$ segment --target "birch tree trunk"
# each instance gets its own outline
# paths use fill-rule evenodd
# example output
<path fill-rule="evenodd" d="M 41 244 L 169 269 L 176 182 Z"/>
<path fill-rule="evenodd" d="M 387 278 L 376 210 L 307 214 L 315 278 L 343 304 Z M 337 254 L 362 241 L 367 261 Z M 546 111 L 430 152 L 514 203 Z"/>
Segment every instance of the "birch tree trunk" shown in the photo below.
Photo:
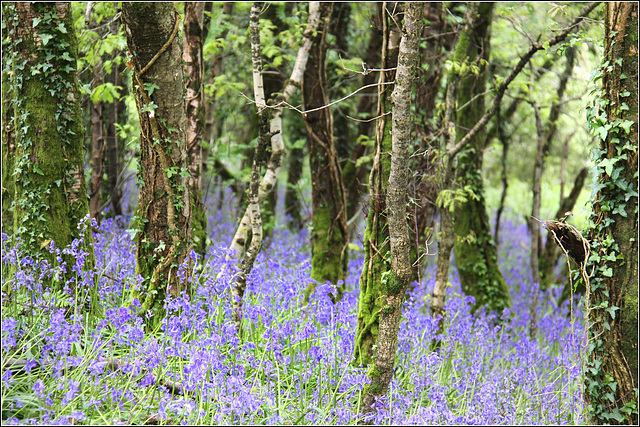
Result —
<path fill-rule="evenodd" d="M 260 162 L 266 162 L 266 171 L 255 191 L 250 189 L 249 204 L 242 218 L 231 243 L 225 260 L 230 261 L 235 257 L 240 257 L 249 241 L 249 232 L 251 231 L 251 247 L 243 258 L 239 279 L 235 281 L 232 287 L 234 312 L 234 321 L 237 331 L 241 331 L 242 307 L 242 301 L 246 285 L 246 277 L 250 273 L 261 244 L 262 228 L 259 218 L 261 205 L 275 185 L 277 174 L 282 162 L 285 151 L 285 147 L 282 135 L 282 124 L 283 102 L 289 100 L 296 88 L 300 86 L 308 58 L 312 35 L 317 29 L 319 18 L 319 3 L 311 2 L 309 6 L 309 14 L 308 23 L 304 33 L 304 39 L 298 53 L 291 76 L 281 95 L 276 98 L 276 106 L 272 110 L 270 121 L 266 114 L 262 116 L 267 122 L 261 122 L 258 126 L 269 126 L 269 130 L 262 133 L 262 137 L 267 136 L 271 143 L 271 153 L 268 160 L 264 159 L 266 149 L 259 140 L 260 152 L 256 152 L 256 157 L 252 171 L 251 186 L 254 180 L 254 169 L 259 168 Z M 261 57 L 254 58 L 254 44 L 258 43 L 257 55 L 260 55 L 259 44 L 259 15 L 263 3 L 254 3 L 251 10 L 252 24 L 257 30 L 257 39 L 252 39 L 252 61 L 254 65 L 254 91 L 256 95 L 256 102 L 259 112 L 265 108 L 264 89 L 261 73 L 256 72 L 257 62 L 259 58 L 261 71 Z M 224 269 L 217 274 L 219 279 L 224 273 Z"/>
<path fill-rule="evenodd" d="M 393 108 L 391 172 L 390 171 L 386 202 L 389 220 L 390 255 L 391 269 L 387 280 L 384 298 L 386 298 L 380 314 L 380 325 L 374 364 L 367 373 L 372 382 L 364 390 L 361 412 L 366 413 L 375 411 L 374 404 L 375 398 L 385 395 L 393 374 L 399 327 L 402 315 L 402 305 L 407 287 L 412 275 L 408 224 L 406 220 L 407 197 L 408 161 L 411 148 L 411 97 L 413 82 L 417 74 L 419 41 L 421 33 L 424 4 L 415 2 L 405 3 L 405 12 L 402 38 L 400 44 L 395 86 L 392 96 Z"/>

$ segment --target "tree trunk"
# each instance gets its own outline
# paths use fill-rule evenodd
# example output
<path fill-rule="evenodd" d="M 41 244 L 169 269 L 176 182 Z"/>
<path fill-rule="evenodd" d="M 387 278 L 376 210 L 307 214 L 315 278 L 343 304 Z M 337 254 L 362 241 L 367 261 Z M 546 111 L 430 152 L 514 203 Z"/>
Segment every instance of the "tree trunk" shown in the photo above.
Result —
<path fill-rule="evenodd" d="M 430 23 L 424 30 L 425 47 L 421 51 L 421 66 L 418 72 L 419 83 L 416 89 L 416 112 L 419 116 L 418 124 L 415 124 L 419 143 L 417 150 L 418 155 L 412 156 L 411 169 L 415 171 L 409 185 L 411 201 L 409 221 L 411 233 L 414 279 L 421 281 L 420 274 L 428 253 L 428 242 L 433 232 L 436 216 L 437 180 L 435 176 L 437 171 L 435 154 L 438 149 L 439 134 L 441 127 L 437 122 L 436 104 L 441 84 L 445 54 L 445 46 L 451 42 L 452 35 L 443 35 L 449 31 L 443 11 L 443 2 L 427 2 L 425 6 L 425 17 Z"/>
<path fill-rule="evenodd" d="M 164 306 L 167 292 L 175 297 L 190 291 L 189 280 L 193 264 L 189 255 L 193 247 L 192 232 L 192 201 L 188 157 L 185 131 L 187 124 L 183 90 L 182 47 L 178 36 L 179 16 L 172 3 L 167 2 L 151 3 L 134 3 L 124 2 L 123 7 L 123 17 L 129 50 L 133 57 L 131 65 L 141 128 L 139 171 L 138 176 L 140 187 L 138 218 L 132 222 L 136 229 L 137 255 L 137 272 L 143 279 L 141 288 L 134 290 L 133 297 L 139 299 L 141 304 L 138 314 L 145 315 L 148 328 L 156 328 L 164 316 Z"/>
<path fill-rule="evenodd" d="M 346 224 L 345 193 L 333 136 L 333 117 L 330 108 L 322 109 L 303 114 L 307 135 L 312 188 L 312 231 L 311 236 L 312 264 L 311 279 L 321 283 L 328 281 L 338 288 L 333 298 L 334 302 L 340 300 L 344 291 L 344 283 L 346 276 L 348 253 L 348 234 Z M 320 7 L 321 24 L 313 38 L 309 58 L 302 82 L 303 107 L 305 111 L 320 108 L 328 103 L 325 61 L 327 47 L 326 38 L 328 24 L 331 20 L 333 7 L 331 3 L 322 3 Z M 315 290 L 315 283 L 311 282 L 305 290 L 305 303 L 309 301 L 310 294 Z"/>
<path fill-rule="evenodd" d="M 69 3 L 60 2 L 42 3 L 3 3 L 3 17 L 8 44 L 3 52 L 4 67 L 13 71 L 7 81 L 9 101 L 3 100 L 8 110 L 2 114 L 11 114 L 11 127 L 2 130 L 9 137 L 2 147 L 11 156 L 12 142 L 15 146 L 12 183 L 14 187 L 14 236 L 22 240 L 23 255 L 48 260 L 53 266 L 58 264 L 55 257 L 49 250 L 49 242 L 55 242 L 56 247 L 63 248 L 85 233 L 77 227 L 89 216 L 88 201 L 84 177 L 84 159 L 83 155 L 84 133 L 77 78 L 77 42 Z M 93 251 L 90 233 L 84 239 L 83 249 L 90 253 L 85 262 L 86 269 L 93 266 Z M 76 260 L 69 255 L 63 255 L 69 275 Z M 60 288 L 66 283 L 63 277 L 53 283 Z"/>
<path fill-rule="evenodd" d="M 232 286 L 233 300 L 233 320 L 237 333 L 241 335 L 242 306 L 244 293 L 246 288 L 246 281 L 261 247 L 263 238 L 263 228 L 259 192 L 262 165 L 266 162 L 266 151 L 270 141 L 268 112 L 266 108 L 265 90 L 263 85 L 259 19 L 263 6 L 262 2 L 253 2 L 250 14 L 250 33 L 253 75 L 253 86 L 258 118 L 258 139 L 253 158 L 249 186 L 247 211 L 250 218 L 251 241 L 241 263 L 240 271 Z"/>
<path fill-rule="evenodd" d="M 466 201 L 459 204 L 454 211 L 453 225 L 456 236 L 454 251 L 462 289 L 467 294 L 475 297 L 474 309 L 487 305 L 489 309 L 499 313 L 510 305 L 509 289 L 499 268 L 496 249 L 490 229 L 484 198 L 484 191 L 481 173 L 485 134 L 481 131 L 469 140 L 468 148 L 458 155 L 457 175 L 460 187 L 471 191 Z M 487 70 L 485 65 L 490 53 L 489 37 L 494 3 L 480 3 L 477 8 L 477 12 L 470 14 L 471 25 L 461 32 L 454 56 L 454 62 L 461 64 L 467 63 L 478 67 L 478 74 L 474 74 L 470 70 L 462 75 L 458 92 L 456 125 L 457 129 L 471 129 L 478 123 L 485 110 L 484 94 Z M 462 135 L 458 135 L 458 141 L 462 140 Z"/>
<path fill-rule="evenodd" d="M 260 214 L 260 207 L 274 186 L 285 151 L 285 147 L 282 134 L 282 119 L 283 107 L 273 107 L 271 118 L 268 122 L 269 126 L 269 133 L 263 132 L 261 136 L 267 135 L 271 141 L 271 151 L 266 164 L 266 171 L 257 188 L 257 199 L 254 199 L 253 190 L 249 190 L 251 198 L 232 240 L 226 260 L 230 262 L 233 256 L 240 257 L 249 241 L 249 231 L 256 232 L 260 223 L 261 234 L 261 219 L 259 224 L 256 216 Z M 291 98 L 296 88 L 300 86 L 311 45 L 311 36 L 316 30 L 319 19 L 319 2 L 310 2 L 308 23 L 304 33 L 304 38 L 296 59 L 291 76 L 282 92 L 275 100 L 276 105 L 280 105 Z M 242 318 L 242 299 L 246 277 L 251 271 L 259 247 L 253 241 L 253 236 L 248 256 L 244 256 L 241 267 L 241 275 L 236 281 L 233 287 L 234 297 L 234 320 L 239 332 Z M 260 60 L 260 71 L 261 65 L 259 42 L 259 15 L 263 3 L 256 2 L 252 7 L 251 17 L 253 21 L 251 25 L 257 28 L 251 30 L 258 33 L 252 39 L 252 57 L 254 64 L 254 89 L 257 95 L 262 94 L 261 100 L 256 99 L 258 108 L 265 103 L 261 72 L 256 71 L 257 61 Z M 255 153 L 257 162 L 263 162 L 267 155 L 267 148 L 259 143 L 261 150 Z M 255 162 L 252 171 L 252 176 L 259 165 Z M 218 279 L 225 272 L 224 267 L 218 274 Z M 257 52 L 254 51 L 257 43 Z M 256 204 L 258 209 L 256 215 Z"/>
<path fill-rule="evenodd" d="M 13 167 L 15 160 L 15 132 L 13 118 L 14 113 L 13 106 L 13 100 L 11 86 L 11 78 L 13 74 L 8 73 L 9 68 L 3 66 L 2 78 L 2 164 L 2 230 L 8 234 L 13 230 L 13 202 L 15 194 L 15 180 L 13 176 Z M 2 52 L 12 52 L 9 40 L 6 36 L 2 41 Z M 3 6 L 3 13 L 10 13 Z M 3 62 L 5 58 L 3 54 Z"/>
<path fill-rule="evenodd" d="M 374 365 L 369 370 L 368 375 L 372 382 L 364 389 L 361 413 L 369 413 L 375 411 L 374 406 L 375 398 L 384 396 L 388 389 L 393 373 L 402 308 L 406 290 L 412 277 L 409 231 L 406 216 L 408 195 L 407 186 L 409 171 L 409 156 L 411 149 L 411 98 L 413 83 L 418 65 L 418 51 L 422 26 L 424 4 L 414 2 L 405 4 L 405 8 L 402 40 L 400 44 L 395 85 L 392 95 L 393 108 L 392 113 L 392 144 L 391 163 L 386 200 L 388 219 L 391 270 L 387 277 L 383 296 L 384 304 L 380 313 L 380 324 Z"/>
<path fill-rule="evenodd" d="M 191 176 L 189 182 L 193 206 L 192 217 L 194 250 L 203 258 L 207 247 L 207 220 L 201 186 L 201 176 L 203 172 L 203 159 L 202 154 L 204 122 L 204 89 L 203 80 L 204 68 L 203 55 L 204 33 L 204 2 L 185 2 L 184 32 L 184 45 L 183 58 L 186 65 L 186 111 L 187 119 L 186 140 L 189 159 L 189 171 Z"/>
<path fill-rule="evenodd" d="M 374 85 L 362 91 L 355 112 L 364 120 L 358 123 L 358 129 L 355 144 L 347 160 L 343 166 L 342 171 L 346 202 L 349 233 L 353 233 L 355 226 L 355 219 L 360 214 L 362 207 L 365 181 L 370 170 L 370 162 L 362 162 L 357 166 L 358 160 L 364 157 L 371 150 L 365 142 L 370 140 L 373 135 L 371 130 L 376 122 L 372 118 L 376 111 L 377 89 Z M 380 62 L 380 47 L 382 43 L 381 20 L 382 3 L 378 1 L 376 5 L 377 15 L 371 19 L 374 21 L 371 27 L 366 56 L 364 60 L 368 67 L 373 68 L 377 67 Z M 378 74 L 373 72 L 369 72 L 363 76 L 362 86 L 373 85 L 376 81 Z"/>
<path fill-rule="evenodd" d="M 593 276 L 587 286 L 587 347 L 584 394 L 587 411 L 587 424 L 638 424 L 638 399 L 637 394 L 638 362 L 638 212 L 637 152 L 638 148 L 638 32 L 638 3 L 634 2 L 605 3 L 605 44 L 603 64 L 602 91 L 595 104 L 590 121 L 593 131 L 603 139 L 595 163 L 599 175 L 596 195 L 592 201 L 591 227 L 589 234 L 592 252 L 591 259 L 595 265 Z"/>
<path fill-rule="evenodd" d="M 383 27 L 383 36 L 380 69 L 385 70 L 379 73 L 378 102 L 376 128 L 376 148 L 369 178 L 369 200 L 364 210 L 367 218 L 367 223 L 363 239 L 365 254 L 363 269 L 359 280 L 360 292 L 357 317 L 358 323 L 354 349 L 354 364 L 369 366 L 373 360 L 373 351 L 378 338 L 380 314 L 382 303 L 380 296 L 383 292 L 382 281 L 389 275 L 389 231 L 387 226 L 386 195 L 390 169 L 390 154 L 392 150 L 391 121 L 386 112 L 390 110 L 388 88 L 383 83 L 394 81 L 397 61 L 397 45 L 390 47 L 390 40 L 386 4 L 385 2 L 380 10 L 380 21 Z"/>
<path fill-rule="evenodd" d="M 90 216 L 95 219 L 99 223 L 101 219 L 102 191 L 101 191 L 103 182 L 104 148 L 105 144 L 103 120 L 103 103 L 101 99 L 97 99 L 96 102 L 92 102 L 91 131 L 92 148 L 91 155 L 91 164 L 92 170 L 90 184 L 90 193 L 89 206 Z M 104 83 L 103 61 L 101 55 L 96 55 L 96 62 L 93 68 L 92 90 Z M 95 19 L 91 21 L 94 29 L 97 25 Z M 102 36 L 103 31 L 97 33 Z"/>
<path fill-rule="evenodd" d="M 106 193 L 110 196 L 107 202 L 111 205 L 113 216 L 119 216 L 123 214 L 122 201 L 122 190 L 124 167 L 125 162 L 124 157 L 124 141 L 121 141 L 118 133 L 117 124 L 121 122 L 121 115 L 126 110 L 123 93 L 120 99 L 116 99 L 109 106 L 106 141 L 107 161 L 107 172 Z M 125 86 L 121 73 L 123 66 L 119 65 L 114 61 L 110 75 L 111 82 L 116 86 L 125 90 Z M 111 30 L 116 34 L 119 24 L 119 20 L 115 28 Z M 114 56 L 122 54 L 118 51 L 114 51 Z"/>
<path fill-rule="evenodd" d="M 209 175 L 207 173 L 210 169 L 214 176 L 219 176 L 221 180 L 231 179 L 237 181 L 218 159 L 213 160 L 216 164 L 209 167 L 209 154 L 211 149 L 216 143 L 219 136 L 222 123 L 215 120 L 216 100 L 216 94 L 215 93 L 210 96 L 206 95 L 204 99 L 205 119 L 202 155 L 203 160 L 199 186 L 202 190 L 204 198 L 208 193 L 209 189 L 208 180 L 205 186 L 204 177 Z M 207 73 L 205 70 L 207 85 L 213 85 L 215 77 L 223 74 L 223 56 L 217 51 L 209 62 L 210 66 Z M 222 12 L 223 16 L 220 23 L 210 20 L 205 13 L 205 22 L 210 21 L 209 26 L 205 31 L 213 30 L 215 26 L 220 25 L 225 28 L 218 37 L 225 40 L 228 30 L 224 25 L 225 21 L 229 19 L 233 10 L 234 2 L 225 2 L 222 8 Z M 213 3 L 206 2 L 205 7 L 206 11 L 211 12 Z M 241 193 L 235 193 L 238 198 L 242 197 Z M 232 189 L 236 190 L 237 186 L 232 186 Z M 206 41 L 206 35 L 202 38 Z M 216 2 L 215 7 L 219 6 Z"/>

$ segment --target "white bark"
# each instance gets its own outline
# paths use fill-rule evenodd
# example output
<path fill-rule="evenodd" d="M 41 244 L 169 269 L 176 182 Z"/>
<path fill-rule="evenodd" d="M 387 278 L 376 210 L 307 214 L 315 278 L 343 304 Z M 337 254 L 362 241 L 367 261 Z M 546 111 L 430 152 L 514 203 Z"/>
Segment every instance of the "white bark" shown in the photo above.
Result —
<path fill-rule="evenodd" d="M 274 109 L 270 123 L 271 141 L 271 156 L 267 165 L 267 169 L 259 187 L 258 201 L 259 207 L 275 185 L 277 177 L 285 152 L 285 147 L 282 135 L 282 120 L 283 106 Z M 288 101 L 295 91 L 300 86 L 308 58 L 311 45 L 311 34 L 317 29 L 320 14 L 319 2 L 310 2 L 308 22 L 304 35 L 302 45 L 299 49 L 292 73 L 278 102 Z M 248 236 L 248 231 L 251 227 L 250 207 L 248 206 L 242 218 L 231 243 L 227 257 L 227 262 L 234 256 L 238 257 L 244 250 Z M 261 74 L 257 76 L 254 68 L 254 88 L 256 88 L 255 99 L 258 109 L 266 107 Z M 225 271 L 221 271 L 218 275 L 219 279 Z M 260 88 L 262 91 L 260 96 Z"/>

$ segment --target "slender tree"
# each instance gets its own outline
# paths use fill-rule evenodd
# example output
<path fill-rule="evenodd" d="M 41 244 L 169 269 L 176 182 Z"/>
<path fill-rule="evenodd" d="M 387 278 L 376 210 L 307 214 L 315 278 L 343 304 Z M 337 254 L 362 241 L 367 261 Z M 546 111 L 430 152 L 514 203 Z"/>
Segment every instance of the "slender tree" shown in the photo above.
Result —
<path fill-rule="evenodd" d="M 246 286 L 246 278 L 253 268 L 253 263 L 261 246 L 262 229 L 261 218 L 259 218 L 261 205 L 274 187 L 285 149 L 282 133 L 282 104 L 290 99 L 296 88 L 300 86 L 308 58 L 312 35 L 317 29 L 319 18 L 319 2 L 310 2 L 308 21 L 291 75 L 284 89 L 275 99 L 275 105 L 270 112 L 270 117 L 266 117 L 269 112 L 264 111 L 266 104 L 263 85 L 259 29 L 259 16 L 263 3 L 257 1 L 252 7 L 250 19 L 254 90 L 260 118 L 259 123 L 261 127 L 265 126 L 264 119 L 269 127 L 268 132 L 262 129 L 260 135 L 259 149 L 254 156 L 256 160 L 252 166 L 251 187 L 255 178 L 260 180 L 256 188 L 249 190 L 249 204 L 232 239 L 226 261 L 242 256 L 241 271 L 232 285 L 234 320 L 237 332 L 241 332 L 242 309 L 243 296 Z M 265 174 L 260 178 L 260 168 L 264 162 L 266 166 Z M 270 141 L 270 154 L 264 141 L 267 137 Z M 218 277 L 221 277 L 225 270 L 219 272 Z M 244 252 L 249 244 L 246 255 Z"/>
<path fill-rule="evenodd" d="M 141 128 L 139 169 L 138 176 L 140 187 L 137 213 L 132 225 L 136 229 L 137 255 L 137 272 L 143 279 L 141 288 L 133 290 L 133 297 L 138 298 L 141 304 L 139 314 L 144 314 L 147 321 L 147 326 L 152 328 L 158 325 L 164 316 L 164 304 L 167 293 L 177 297 L 184 291 L 188 291 L 192 264 L 189 255 L 193 247 L 192 236 L 192 202 L 188 156 L 185 131 L 187 127 L 183 85 L 182 56 L 183 52 L 178 33 L 180 20 L 173 4 L 168 2 L 148 3 L 134 3 L 124 2 L 123 7 L 123 17 L 129 50 L 132 56 L 131 65 Z"/>
<path fill-rule="evenodd" d="M 91 217 L 96 219 L 99 223 L 101 217 L 102 193 L 104 159 L 105 133 L 103 117 L 103 104 L 102 99 L 98 98 L 91 102 L 91 169 L 89 209 Z M 92 91 L 104 84 L 105 80 L 103 69 L 104 64 L 101 55 L 97 54 L 95 57 L 95 62 L 93 66 L 93 75 L 91 87 Z M 103 29 L 99 29 L 94 12 L 89 29 L 97 30 L 97 34 L 100 38 L 107 32 Z"/>
<path fill-rule="evenodd" d="M 463 200 L 474 195 L 465 190 L 455 189 L 453 179 L 457 172 L 454 167 L 456 157 L 474 138 L 478 133 L 483 131 L 489 121 L 497 111 L 500 104 L 509 85 L 528 63 L 537 51 L 541 50 L 544 45 L 536 41 L 522 57 L 496 90 L 496 94 L 490 107 L 461 138 L 461 132 L 456 129 L 457 121 L 454 117 L 457 108 L 456 103 L 458 88 L 462 81 L 458 76 L 459 72 L 467 73 L 468 67 L 452 68 L 448 80 L 445 101 L 445 116 L 443 126 L 446 133 L 444 146 L 442 150 L 440 167 L 436 178 L 439 182 L 439 191 L 437 203 L 441 209 L 440 234 L 440 239 L 438 243 L 438 263 L 432 308 L 434 315 L 443 315 L 450 260 L 450 248 L 454 243 L 452 235 L 453 225 L 449 212 L 458 209 L 456 199 Z M 460 35 L 454 54 L 454 62 L 459 63 L 463 59 L 468 47 L 468 43 L 464 43 L 465 34 L 473 24 L 476 11 L 481 5 L 477 3 L 469 3 L 465 16 L 465 25 Z M 586 5 L 574 19 L 561 32 L 556 33 L 546 41 L 545 45 L 554 46 L 565 40 L 569 33 L 576 30 L 585 17 L 599 4 L 593 2 Z M 493 291 L 499 289 L 494 287 Z"/>
<path fill-rule="evenodd" d="M 89 214 L 84 174 L 83 140 L 84 136 L 77 76 L 77 42 L 69 3 L 62 2 L 40 3 L 3 3 L 3 19 L 8 38 L 3 54 L 4 68 L 9 71 L 3 85 L 5 92 L 3 119 L 8 120 L 3 126 L 3 155 L 7 155 L 12 178 L 8 187 L 13 189 L 13 234 L 23 242 L 23 253 L 37 259 L 45 259 L 55 265 L 56 257 L 48 250 L 52 241 L 59 249 L 84 236 L 79 226 Z M 86 237 L 84 249 L 91 253 L 84 267 L 92 267 L 93 251 L 90 234 Z M 63 255 L 69 274 L 74 261 L 69 255 Z M 62 287 L 65 280 L 57 280 L 54 285 Z"/>
<path fill-rule="evenodd" d="M 186 86 L 186 112 L 187 118 L 186 141 L 189 158 L 189 168 L 190 176 L 189 183 L 193 206 L 192 218 L 193 230 L 194 250 L 203 258 L 205 254 L 207 245 L 207 222 L 201 184 L 204 164 L 203 153 L 204 109 L 204 87 L 203 83 L 204 75 L 203 49 L 204 39 L 204 2 L 185 2 L 183 59 L 186 67 L 185 73 L 187 77 Z"/>
<path fill-rule="evenodd" d="M 589 237 L 592 253 L 591 260 L 595 266 L 593 276 L 587 286 L 587 335 L 588 339 L 584 394 L 587 412 L 587 422 L 591 424 L 638 424 L 638 340 L 638 162 L 638 4 L 634 2 L 605 3 L 604 58 L 602 72 L 602 89 L 590 119 L 591 128 L 601 139 L 601 147 L 596 153 L 597 193 L 592 200 Z"/>
<path fill-rule="evenodd" d="M 398 43 L 390 43 L 390 29 L 388 15 L 392 13 L 387 8 L 388 3 L 384 3 L 379 10 L 380 14 L 379 20 L 382 24 L 381 62 L 378 83 L 378 99 L 376 129 L 376 147 L 369 177 L 369 199 L 365 207 L 366 227 L 363 239 L 365 254 L 363 268 L 359 281 L 360 290 L 357 319 L 358 323 L 354 347 L 354 363 L 360 365 L 368 365 L 372 363 L 379 331 L 380 311 L 382 307 L 383 281 L 389 275 L 389 239 L 386 209 L 386 194 L 390 170 L 390 155 L 392 148 L 392 123 L 387 113 L 390 112 L 389 89 L 388 83 L 394 82 Z"/>
<path fill-rule="evenodd" d="M 413 82 L 417 74 L 418 60 L 418 49 L 421 35 L 424 4 L 415 2 L 405 4 L 403 34 L 400 45 L 394 90 L 391 97 L 393 102 L 392 117 L 392 141 L 391 164 L 386 199 L 389 232 L 391 269 L 387 277 L 383 297 L 384 302 L 380 314 L 380 324 L 375 353 L 375 361 L 367 373 L 372 383 L 367 385 L 363 393 L 361 412 L 368 413 L 374 411 L 375 398 L 385 396 L 393 374 L 400 320 L 402 316 L 402 305 L 412 274 L 408 225 L 406 219 L 406 207 L 408 199 L 407 185 L 409 173 L 409 156 L 411 149 L 411 103 Z"/>
<path fill-rule="evenodd" d="M 479 132 L 469 142 L 465 150 L 459 154 L 457 167 L 458 185 L 467 191 L 467 199 L 456 206 L 453 216 L 453 227 L 456 237 L 454 251 L 462 289 L 468 295 L 473 295 L 476 301 L 475 308 L 485 305 L 499 313 L 510 304 L 509 291 L 498 265 L 497 252 L 490 230 L 489 221 L 484 200 L 484 189 L 481 174 L 485 136 L 483 132 Z M 470 70 L 462 75 L 457 100 L 458 105 L 456 123 L 458 139 L 462 139 L 464 129 L 470 129 L 477 123 L 485 110 L 484 92 L 490 48 L 489 38 L 494 3 L 481 3 L 470 17 L 472 23 L 461 32 L 453 59 L 460 67 L 468 66 Z"/>
<path fill-rule="evenodd" d="M 306 112 L 303 116 L 306 128 L 312 189 L 312 231 L 311 235 L 312 263 L 311 278 L 320 283 L 329 281 L 338 288 L 333 300 L 338 300 L 342 297 L 346 275 L 348 252 L 348 234 L 347 230 L 345 192 L 342 179 L 342 174 L 333 138 L 333 116 L 330 108 L 321 108 L 328 103 L 325 61 L 327 47 L 326 38 L 333 7 L 332 3 L 320 3 L 320 24 L 318 30 L 312 38 L 312 44 L 302 83 L 303 107 Z M 316 287 L 312 281 L 305 291 L 305 302 L 308 302 L 310 294 Z"/>

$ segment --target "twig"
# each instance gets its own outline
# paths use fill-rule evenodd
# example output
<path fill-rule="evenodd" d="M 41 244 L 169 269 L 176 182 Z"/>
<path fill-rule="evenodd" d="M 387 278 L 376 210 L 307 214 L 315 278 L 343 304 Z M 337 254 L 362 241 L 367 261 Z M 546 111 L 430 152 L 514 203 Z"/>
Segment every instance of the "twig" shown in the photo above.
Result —
<path fill-rule="evenodd" d="M 490 108 L 464 137 L 452 147 L 447 150 L 447 155 L 453 157 L 459 153 L 475 135 L 483 129 L 494 114 L 503 97 L 508 86 L 522 70 L 538 50 L 542 50 L 544 45 L 539 43 L 533 43 L 529 50 L 520 60 L 516 66 L 499 87 L 493 102 Z M 547 41 L 549 47 L 553 46 L 564 40 L 574 27 L 578 25 L 594 8 L 600 4 L 599 2 L 592 2 L 585 7 L 574 21 L 557 35 Z"/>

